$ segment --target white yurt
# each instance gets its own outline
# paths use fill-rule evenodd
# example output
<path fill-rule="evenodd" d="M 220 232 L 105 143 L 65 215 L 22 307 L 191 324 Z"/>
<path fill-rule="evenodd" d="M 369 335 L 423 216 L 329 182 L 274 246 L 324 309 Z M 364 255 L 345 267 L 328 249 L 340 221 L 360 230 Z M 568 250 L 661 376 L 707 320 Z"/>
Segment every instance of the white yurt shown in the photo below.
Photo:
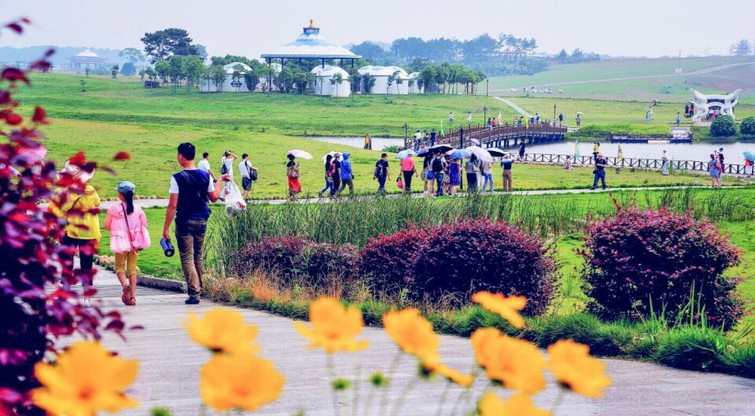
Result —
<path fill-rule="evenodd" d="M 420 73 L 418 72 L 412 72 L 408 77 L 408 93 L 411 94 L 421 94 L 422 92 L 418 82 Z"/>
<path fill-rule="evenodd" d="M 409 93 L 409 76 L 405 70 L 396 66 L 370 66 L 361 67 L 358 71 L 362 76 L 369 75 L 375 78 L 375 83 L 369 92 L 371 94 L 398 94 L 403 95 Z M 363 84 L 361 89 L 363 93 L 368 93 L 363 80 Z M 388 85 L 389 77 L 394 76 L 394 79 L 390 86 Z"/>
<path fill-rule="evenodd" d="M 350 96 L 351 90 L 351 86 L 348 72 L 338 66 L 324 65 L 318 65 L 310 71 L 314 75 L 313 91 L 315 95 L 338 97 L 346 97 Z M 342 80 L 340 84 L 336 82 L 336 77 L 339 73 Z"/>
<path fill-rule="evenodd" d="M 220 89 L 221 92 L 242 92 L 249 93 L 243 76 L 243 74 L 252 69 L 247 64 L 240 62 L 233 62 L 223 66 L 227 75 L 225 81 Z M 200 83 L 200 91 L 205 92 L 217 92 L 219 89 L 213 80 L 203 77 Z M 241 75 L 238 80 L 234 79 L 233 75 L 237 67 Z"/>

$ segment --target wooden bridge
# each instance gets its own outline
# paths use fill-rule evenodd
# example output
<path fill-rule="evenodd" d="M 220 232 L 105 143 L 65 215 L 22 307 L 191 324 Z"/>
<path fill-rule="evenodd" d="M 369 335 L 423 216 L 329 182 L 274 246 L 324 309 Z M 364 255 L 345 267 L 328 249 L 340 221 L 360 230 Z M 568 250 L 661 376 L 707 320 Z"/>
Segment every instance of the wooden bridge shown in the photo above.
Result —
<path fill-rule="evenodd" d="M 492 127 L 478 125 L 462 127 L 448 131 L 438 139 L 438 144 L 447 144 L 457 148 L 463 148 L 472 145 L 472 139 L 478 140 L 482 148 L 497 148 L 504 149 L 518 147 L 522 142 L 526 145 L 549 143 L 563 141 L 567 131 L 567 127 L 555 127 L 548 124 L 537 124 L 530 127 L 505 125 Z"/>
<path fill-rule="evenodd" d="M 663 159 L 624 158 L 610 157 L 604 157 L 610 167 L 649 170 L 662 170 Z M 568 156 L 574 155 L 554 154 L 527 153 L 522 162 L 559 165 L 565 165 Z M 685 160 L 669 160 L 670 166 L 674 171 L 699 172 L 707 173 L 709 170 L 708 162 Z M 724 163 L 723 174 L 740 175 L 746 175 L 750 173 L 746 166 L 742 164 L 734 164 Z M 580 156 L 573 160 L 574 166 L 589 166 L 594 165 L 594 159 L 591 154 L 590 156 Z"/>

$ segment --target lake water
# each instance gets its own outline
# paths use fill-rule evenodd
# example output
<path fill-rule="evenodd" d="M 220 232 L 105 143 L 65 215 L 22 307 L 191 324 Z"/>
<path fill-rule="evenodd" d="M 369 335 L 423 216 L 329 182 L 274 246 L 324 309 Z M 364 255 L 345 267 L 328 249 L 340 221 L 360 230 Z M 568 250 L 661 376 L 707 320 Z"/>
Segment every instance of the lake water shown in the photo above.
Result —
<path fill-rule="evenodd" d="M 643 143 L 633 144 L 625 143 L 621 144 L 623 152 L 625 158 L 647 158 L 660 159 L 665 149 L 671 160 L 685 160 L 706 161 L 710 159 L 709 155 L 723 146 L 726 159 L 729 163 L 744 163 L 743 151 L 755 151 L 755 143 L 749 142 L 736 142 L 723 144 L 705 143 L 683 144 L 663 144 Z M 527 146 L 527 153 L 561 154 L 573 154 L 575 145 L 574 140 L 557 143 Z M 364 142 L 364 137 L 353 138 L 335 137 L 317 137 L 311 139 L 343 146 L 363 148 Z M 373 138 L 373 149 L 378 151 L 389 145 L 403 146 L 403 138 L 398 139 L 392 138 Z M 602 143 L 600 149 L 604 156 L 613 157 L 617 156 L 618 144 Z M 579 153 L 583 156 L 590 156 L 593 151 L 593 142 L 579 142 Z"/>

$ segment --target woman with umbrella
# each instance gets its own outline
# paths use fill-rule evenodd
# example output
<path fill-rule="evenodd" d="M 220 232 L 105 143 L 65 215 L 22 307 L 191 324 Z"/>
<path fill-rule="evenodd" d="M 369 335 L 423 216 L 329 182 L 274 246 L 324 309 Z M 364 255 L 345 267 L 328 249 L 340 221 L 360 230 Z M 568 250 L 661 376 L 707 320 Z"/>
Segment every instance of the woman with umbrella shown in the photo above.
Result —
<path fill-rule="evenodd" d="M 478 160 L 476 154 L 471 154 L 470 159 L 466 162 L 465 167 L 467 182 L 468 192 L 477 192 L 477 175 L 479 171 Z"/>
<path fill-rule="evenodd" d="M 305 159 L 312 159 L 312 156 L 308 153 L 302 150 L 295 149 L 288 152 L 287 157 L 289 161 L 286 166 L 287 168 L 287 176 L 289 188 L 289 198 L 291 201 L 295 200 L 297 194 L 301 193 L 301 185 L 299 179 L 299 164 L 294 161 L 298 157 Z"/>
<path fill-rule="evenodd" d="M 330 169 L 333 157 L 332 152 L 326 155 L 324 160 L 325 182 L 325 187 L 318 193 L 320 199 L 326 191 L 330 193 L 333 184 L 332 179 L 330 175 Z"/>
<path fill-rule="evenodd" d="M 418 176 L 414 160 L 412 158 L 413 152 L 409 150 L 403 158 L 402 158 L 400 163 L 403 174 L 404 184 L 404 193 L 411 193 L 411 186 L 412 176 Z M 402 152 L 398 154 L 401 155 Z"/>

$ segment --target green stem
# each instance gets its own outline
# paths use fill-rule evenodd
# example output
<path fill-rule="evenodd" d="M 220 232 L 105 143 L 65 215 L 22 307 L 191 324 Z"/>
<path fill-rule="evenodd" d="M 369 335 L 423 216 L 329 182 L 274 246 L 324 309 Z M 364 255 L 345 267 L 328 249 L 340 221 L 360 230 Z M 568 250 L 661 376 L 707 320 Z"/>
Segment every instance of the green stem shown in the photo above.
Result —
<path fill-rule="evenodd" d="M 447 380 L 446 385 L 442 394 L 436 413 L 437 416 L 441 416 L 442 414 L 443 405 L 444 405 L 451 385 L 452 383 L 451 382 Z"/>
<path fill-rule="evenodd" d="M 556 398 L 550 410 L 551 414 L 555 414 L 555 412 L 557 409 L 562 403 L 565 397 L 566 390 L 562 387 L 559 387 L 559 393 Z"/>
<path fill-rule="evenodd" d="M 402 352 L 399 350 L 394 357 L 389 367 L 388 373 L 386 376 L 387 384 L 384 389 L 381 399 L 379 416 L 385 415 L 385 410 L 387 410 L 387 404 L 388 394 L 392 382 L 393 376 L 402 356 Z"/>
<path fill-rule="evenodd" d="M 393 410 L 392 415 L 395 416 L 399 415 L 399 411 L 409 393 L 415 388 L 419 381 L 419 377 L 415 377 L 404 389 L 402 393 L 394 406 Z"/>
<path fill-rule="evenodd" d="M 357 371 L 354 388 L 354 394 L 352 406 L 352 416 L 357 416 L 358 412 L 359 404 L 360 382 L 361 378 L 361 363 L 357 367 Z"/>
<path fill-rule="evenodd" d="M 327 362 L 327 366 L 330 378 L 330 386 L 332 393 L 332 398 L 334 414 L 336 416 L 340 416 L 340 410 L 338 406 L 337 392 L 334 387 L 334 384 L 336 380 L 335 369 L 332 354 L 327 354 L 326 357 Z"/>

